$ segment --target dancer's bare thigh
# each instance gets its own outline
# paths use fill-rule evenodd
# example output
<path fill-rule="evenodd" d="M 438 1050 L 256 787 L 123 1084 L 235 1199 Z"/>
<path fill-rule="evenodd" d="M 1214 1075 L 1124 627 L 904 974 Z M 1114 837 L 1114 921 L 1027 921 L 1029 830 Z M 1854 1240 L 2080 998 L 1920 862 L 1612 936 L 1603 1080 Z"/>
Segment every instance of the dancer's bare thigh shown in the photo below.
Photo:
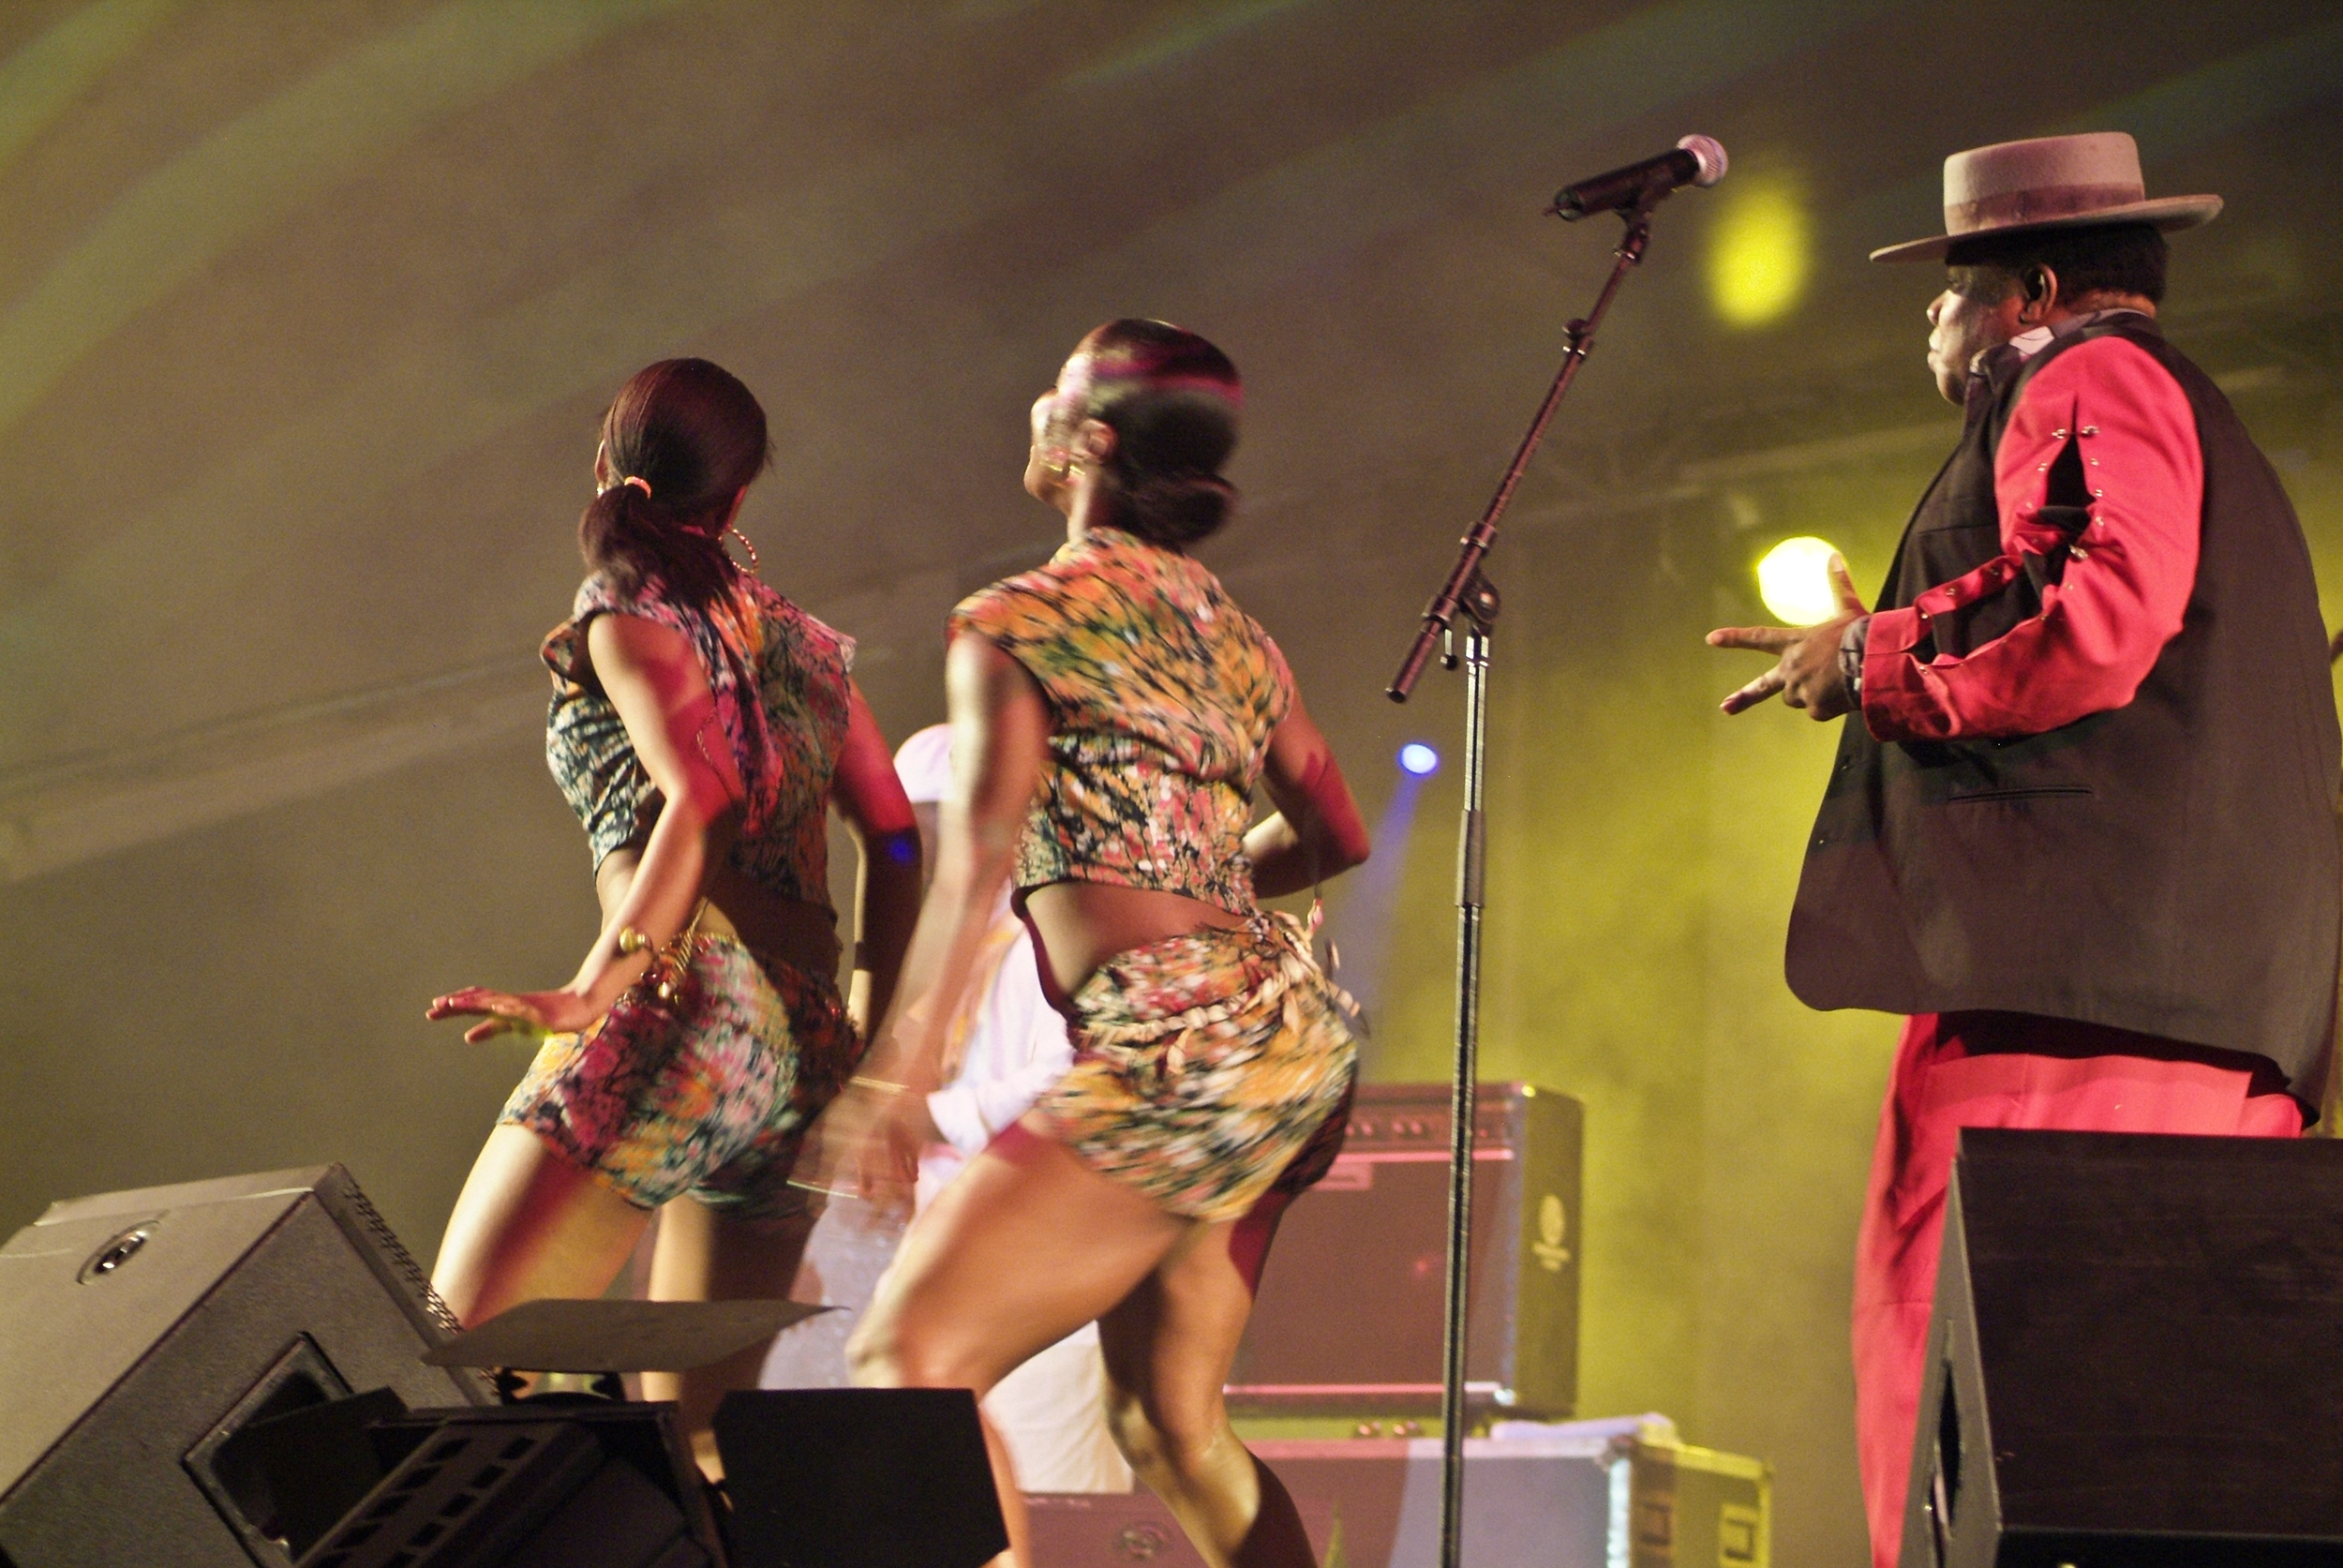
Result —
<path fill-rule="evenodd" d="M 634 1206 L 527 1129 L 501 1124 L 490 1132 L 450 1217 L 433 1276 L 434 1287 L 467 1325 L 487 1320 L 517 1303 L 541 1297 L 597 1297 L 616 1276 L 649 1221 L 649 1212 Z"/>
<path fill-rule="evenodd" d="M 1098 1174 L 1037 1127 L 1028 1127 L 971 1160 L 912 1227 L 855 1337 L 859 1380 L 971 1388 L 981 1395 L 1022 1362 L 1116 1306 L 1198 1226 L 1167 1212 L 1135 1188 Z"/>
<path fill-rule="evenodd" d="M 1192 1442 L 1214 1437 L 1224 1424 L 1223 1390 L 1253 1305 L 1253 1294 L 1231 1259 L 1229 1243 L 1233 1222 L 1200 1225 L 1100 1321 L 1101 1345 L 1112 1386 L 1138 1400 L 1153 1427 L 1172 1438 Z"/>

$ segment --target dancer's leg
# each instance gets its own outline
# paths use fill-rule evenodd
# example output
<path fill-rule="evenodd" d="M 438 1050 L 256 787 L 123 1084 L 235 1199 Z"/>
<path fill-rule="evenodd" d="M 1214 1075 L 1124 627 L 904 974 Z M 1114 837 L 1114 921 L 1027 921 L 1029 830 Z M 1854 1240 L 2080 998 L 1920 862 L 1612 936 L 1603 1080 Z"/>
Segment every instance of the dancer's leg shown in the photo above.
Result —
<path fill-rule="evenodd" d="M 664 1205 L 653 1253 L 649 1294 L 654 1301 L 696 1301 L 785 1298 L 790 1294 L 814 1218 L 809 1213 L 769 1221 L 734 1217 L 686 1196 Z M 764 1340 L 720 1362 L 681 1374 L 647 1372 L 642 1380 L 646 1398 L 678 1400 L 683 1426 L 703 1470 L 712 1477 L 722 1476 L 710 1428 L 716 1407 L 727 1392 L 755 1387 L 772 1341 Z"/>
<path fill-rule="evenodd" d="M 616 1276 L 639 1238 L 649 1217 L 524 1127 L 501 1124 L 492 1130 L 455 1204 L 433 1272 L 433 1285 L 464 1324 L 473 1326 L 523 1301 L 545 1297 L 587 1298 L 599 1296 Z"/>
<path fill-rule="evenodd" d="M 1254 1300 L 1250 1283 L 1231 1254 L 1231 1237 L 1241 1222 L 1195 1226 L 1152 1274 L 1100 1321 L 1101 1338 L 1110 1383 L 1110 1415 L 1119 1443 L 1139 1477 L 1170 1506 L 1208 1562 L 1220 1568 L 1314 1568 L 1315 1559 L 1292 1500 L 1276 1476 L 1243 1446 L 1227 1417 L 1222 1392 Z"/>
<path fill-rule="evenodd" d="M 1166 1212 L 1137 1189 L 1096 1173 L 1060 1142 L 1019 1127 L 970 1161 L 912 1226 L 848 1347 L 858 1381 L 873 1385 L 968 1387 L 982 1395 L 1017 1365 L 1112 1307 L 1157 1265 L 1194 1224 Z"/>
<path fill-rule="evenodd" d="M 1194 1225 L 1166 1212 L 1139 1191 L 1093 1172 L 1060 1143 L 1019 1127 L 970 1162 L 912 1227 L 847 1349 L 856 1381 L 869 1386 L 968 1387 L 980 1397 L 1014 1366 L 1110 1309 L 1142 1282 Z M 988 1426 L 987 1437 L 1015 1564 L 1030 1562 L 1022 1508 L 1006 1450 Z"/>

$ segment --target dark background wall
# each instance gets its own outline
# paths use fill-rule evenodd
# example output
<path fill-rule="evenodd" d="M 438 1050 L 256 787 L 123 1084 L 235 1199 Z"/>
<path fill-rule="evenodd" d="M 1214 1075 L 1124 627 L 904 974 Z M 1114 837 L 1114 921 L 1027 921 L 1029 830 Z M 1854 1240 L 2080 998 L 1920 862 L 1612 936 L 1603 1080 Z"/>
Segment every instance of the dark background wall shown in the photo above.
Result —
<path fill-rule="evenodd" d="M 2156 192 L 2220 191 L 2229 213 L 2178 244 L 2170 328 L 2227 386 L 2287 477 L 2329 581 L 2343 545 L 2343 326 L 2335 305 L 2343 182 L 2343 27 L 2331 6 L 1400 4 L 1400 0 L 965 0 L 930 5 L 443 0 L 20 0 L 0 10 L 0 1230 L 60 1195 L 338 1157 L 424 1255 L 525 1050 L 470 1047 L 420 1019 L 425 996 L 460 982 L 555 983 L 593 929 L 584 850 L 539 761 L 536 639 L 565 612 L 597 414 L 620 380 L 651 357 L 701 352 L 742 373 L 772 412 L 781 460 L 747 505 L 769 579 L 862 640 L 861 679 L 891 735 L 939 718 L 940 617 L 960 592 L 1048 553 L 1053 520 L 1018 492 L 1025 406 L 1082 330 L 1113 314 L 1159 314 L 1207 331 L 1248 373 L 1244 518 L 1205 555 L 1280 638 L 1385 837 L 1382 862 L 1330 894 L 1383 1078 L 1439 1077 L 1447 1053 L 1454 767 L 1404 800 L 1390 758 L 1405 738 L 1454 747 L 1459 694 L 1437 675 L 1405 710 L 1380 693 L 1461 526 L 1477 511 L 1606 262 L 1610 228 L 1539 217 L 1555 186 L 1705 130 L 1732 148 L 1732 178 L 1671 202 L 1500 547 L 1486 1069 L 1580 1094 L 1589 1105 L 1585 1414 L 1662 1409 L 1694 1440 L 1775 1462 L 1783 1563 L 1855 1562 L 1860 1550 L 1844 1353 L 1847 1259 L 1892 1022 L 1803 1011 L 1780 981 L 1781 930 L 1830 733 L 1775 709 L 1725 723 L 1712 702 L 1751 671 L 1699 646 L 1709 625 L 1760 618 L 1751 566 L 1780 537 L 1815 532 L 1844 547 L 1868 588 L 1956 426 L 1920 367 L 1930 270 L 1867 267 L 1866 248 L 1934 231 L 1940 157 L 1962 145 L 2078 128 L 2134 131 Z"/>

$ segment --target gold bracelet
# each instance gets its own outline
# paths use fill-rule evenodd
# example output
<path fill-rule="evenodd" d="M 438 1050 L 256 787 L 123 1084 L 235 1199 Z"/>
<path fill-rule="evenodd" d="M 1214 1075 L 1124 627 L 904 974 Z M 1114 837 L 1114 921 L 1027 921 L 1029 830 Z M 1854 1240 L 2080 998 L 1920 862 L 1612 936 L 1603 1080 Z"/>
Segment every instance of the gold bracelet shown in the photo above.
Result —
<path fill-rule="evenodd" d="M 907 1086 L 900 1083 L 856 1074 L 850 1078 L 850 1084 L 867 1088 L 892 1095 L 903 1093 Z"/>

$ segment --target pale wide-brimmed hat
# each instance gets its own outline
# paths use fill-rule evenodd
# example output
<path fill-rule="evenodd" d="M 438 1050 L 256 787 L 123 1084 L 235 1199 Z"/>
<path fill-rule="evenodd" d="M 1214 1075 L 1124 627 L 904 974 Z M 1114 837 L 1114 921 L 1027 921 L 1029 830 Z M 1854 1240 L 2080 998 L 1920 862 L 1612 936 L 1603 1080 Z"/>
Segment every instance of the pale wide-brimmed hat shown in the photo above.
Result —
<path fill-rule="evenodd" d="M 1944 170 L 1944 210 L 1947 233 L 1872 251 L 1872 261 L 1939 260 L 1955 241 L 1990 234 L 2113 223 L 2143 223 L 2170 232 L 2209 222 L 2223 207 L 2220 197 L 2203 194 L 2147 200 L 2135 141 L 2124 132 L 2100 132 L 2010 142 L 1958 153 L 1947 158 Z"/>

